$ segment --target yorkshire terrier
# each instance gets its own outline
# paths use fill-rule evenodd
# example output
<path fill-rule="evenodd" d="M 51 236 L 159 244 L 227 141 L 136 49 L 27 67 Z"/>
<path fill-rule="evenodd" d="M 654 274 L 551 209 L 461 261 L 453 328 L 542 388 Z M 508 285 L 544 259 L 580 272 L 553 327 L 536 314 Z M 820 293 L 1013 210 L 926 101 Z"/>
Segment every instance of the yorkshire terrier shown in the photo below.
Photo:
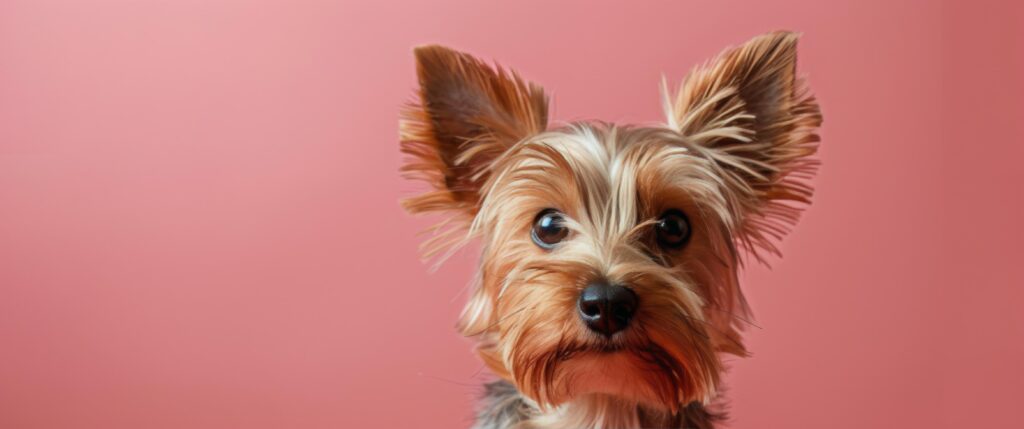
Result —
<path fill-rule="evenodd" d="M 747 356 L 740 334 L 750 314 L 737 280 L 743 259 L 778 252 L 775 243 L 794 225 L 802 208 L 810 202 L 821 115 L 816 101 L 796 72 L 796 33 L 778 32 L 757 37 L 692 70 L 673 99 L 661 81 L 665 124 L 638 127 L 589 121 L 549 127 L 547 97 L 542 89 L 513 72 L 439 45 L 415 48 L 419 87 L 418 98 L 403 109 L 400 127 L 401 150 L 408 156 L 403 175 L 428 182 L 432 190 L 402 202 L 411 213 L 441 212 L 448 215 L 425 246 L 430 254 L 477 240 L 482 244 L 479 274 L 457 328 L 465 335 L 479 339 L 478 354 L 499 380 L 487 385 L 474 428 L 712 428 L 722 417 L 719 397 L 724 355 Z"/>

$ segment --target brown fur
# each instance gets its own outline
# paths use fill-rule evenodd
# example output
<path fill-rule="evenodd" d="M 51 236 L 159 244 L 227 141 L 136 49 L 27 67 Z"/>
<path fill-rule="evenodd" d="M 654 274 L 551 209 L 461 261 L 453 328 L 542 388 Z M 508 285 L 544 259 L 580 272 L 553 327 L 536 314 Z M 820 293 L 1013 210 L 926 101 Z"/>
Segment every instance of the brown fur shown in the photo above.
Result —
<path fill-rule="evenodd" d="M 776 252 L 774 244 L 797 219 L 801 204 L 808 204 L 812 191 L 806 180 L 815 171 L 816 129 L 821 120 L 817 105 L 795 74 L 796 35 L 782 32 L 758 37 L 693 71 L 672 103 L 666 98 L 666 126 L 636 127 L 597 123 L 579 123 L 548 129 L 547 100 L 539 87 L 469 56 L 437 46 L 416 49 L 421 100 L 405 108 L 401 125 L 402 150 L 411 157 L 403 169 L 407 176 L 427 181 L 433 189 L 404 203 L 412 213 L 445 212 L 452 217 L 436 229 L 438 235 L 427 243 L 429 254 L 477 239 L 484 243 L 479 278 L 458 327 L 464 334 L 478 338 L 481 358 L 496 375 L 511 382 L 532 408 L 518 427 L 630 427 L 652 423 L 710 428 L 715 419 L 703 408 L 716 398 L 722 371 L 721 354 L 746 355 L 740 333 L 750 316 L 737 280 L 743 250 Z M 583 286 L 602 279 L 629 286 L 641 301 L 629 328 L 609 339 L 590 332 L 577 317 L 576 301 Z M 660 248 L 651 237 L 652 224 L 667 209 L 683 210 L 690 219 L 694 233 L 690 242 L 677 252 Z M 563 212 L 571 235 L 554 250 L 539 249 L 529 237 L 533 219 L 546 208 Z"/>

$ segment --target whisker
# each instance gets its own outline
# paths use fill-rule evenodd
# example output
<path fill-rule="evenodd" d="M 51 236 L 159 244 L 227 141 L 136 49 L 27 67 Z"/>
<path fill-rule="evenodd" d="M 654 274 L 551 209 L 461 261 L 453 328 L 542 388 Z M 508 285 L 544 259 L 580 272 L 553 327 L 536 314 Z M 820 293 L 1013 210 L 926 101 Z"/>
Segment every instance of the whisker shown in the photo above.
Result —
<path fill-rule="evenodd" d="M 496 326 L 519 313 L 527 309 L 536 306 L 524 306 L 508 314 L 484 328 L 477 332 L 464 335 L 470 337 L 481 335 L 489 331 Z"/>
<path fill-rule="evenodd" d="M 477 387 L 480 386 L 476 383 L 466 383 L 435 376 L 422 373 L 417 373 L 417 376 L 428 378 L 456 385 L 467 387 Z"/>
<path fill-rule="evenodd" d="M 728 340 L 734 345 L 743 350 L 743 345 L 735 339 L 727 335 L 722 331 L 718 328 L 709 322 L 704 320 L 699 319 L 686 314 L 680 314 L 685 318 L 691 321 L 695 321 L 703 324 L 719 335 L 719 336 Z M 707 340 L 711 340 L 705 334 L 704 339 Z"/>
<path fill-rule="evenodd" d="M 725 314 L 737 320 L 759 329 L 763 329 L 763 327 L 757 324 L 751 320 L 741 317 L 730 311 L 721 308 L 708 306 L 707 309 L 717 311 Z"/>

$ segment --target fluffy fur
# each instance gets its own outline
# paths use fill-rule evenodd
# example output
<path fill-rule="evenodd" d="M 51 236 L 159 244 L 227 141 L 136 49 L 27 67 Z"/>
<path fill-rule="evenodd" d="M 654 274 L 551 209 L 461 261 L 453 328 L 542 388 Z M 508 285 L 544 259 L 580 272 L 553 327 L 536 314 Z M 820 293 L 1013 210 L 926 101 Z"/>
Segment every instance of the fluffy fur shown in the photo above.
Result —
<path fill-rule="evenodd" d="M 403 202 L 412 213 L 442 212 L 449 215 L 425 246 L 429 255 L 479 239 L 483 246 L 478 279 L 458 326 L 463 334 L 479 339 L 479 356 L 502 382 L 490 386 L 477 428 L 555 428 L 712 427 L 718 415 L 709 411 L 719 392 L 723 354 L 746 356 L 740 333 L 750 316 L 736 277 L 744 254 L 778 253 L 774 244 L 796 222 L 801 206 L 809 202 L 821 114 L 796 73 L 796 34 L 779 32 L 755 38 L 695 69 L 685 80 L 673 101 L 664 85 L 665 125 L 640 127 L 590 122 L 548 127 L 546 96 L 538 86 L 462 53 L 434 45 L 416 49 L 420 97 L 402 111 L 401 148 L 409 156 L 403 173 L 428 183 L 432 190 Z M 579 319 L 576 308 L 580 289 L 599 279 L 630 286 L 641 302 L 628 328 L 608 338 L 589 331 Z M 687 213 L 694 233 L 684 248 L 671 251 L 659 247 L 650 233 L 659 215 L 670 208 Z M 551 251 L 537 247 L 529 235 L 535 217 L 546 208 L 563 212 L 570 236 Z"/>

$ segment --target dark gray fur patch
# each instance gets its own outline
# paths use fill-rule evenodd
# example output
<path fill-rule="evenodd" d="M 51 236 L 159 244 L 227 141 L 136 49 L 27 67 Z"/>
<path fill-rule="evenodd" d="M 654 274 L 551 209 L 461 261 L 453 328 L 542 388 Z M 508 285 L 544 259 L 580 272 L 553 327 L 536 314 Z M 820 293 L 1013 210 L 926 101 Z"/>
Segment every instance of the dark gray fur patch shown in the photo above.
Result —
<path fill-rule="evenodd" d="M 484 389 L 476 422 L 472 429 L 507 429 L 527 418 L 530 411 L 530 406 L 524 402 L 522 397 L 513 385 L 505 381 L 495 381 L 484 385 Z"/>
<path fill-rule="evenodd" d="M 484 390 L 477 415 L 477 419 L 472 429 L 508 429 L 530 418 L 535 412 L 524 400 L 516 388 L 511 384 L 505 381 L 494 381 L 484 385 Z M 684 407 L 678 414 L 670 417 L 666 421 L 664 415 L 660 418 L 646 414 L 642 408 L 637 410 L 640 421 L 645 423 L 643 428 L 652 429 L 714 429 L 717 423 L 726 419 L 725 412 L 710 409 L 697 402 L 693 402 Z"/>

